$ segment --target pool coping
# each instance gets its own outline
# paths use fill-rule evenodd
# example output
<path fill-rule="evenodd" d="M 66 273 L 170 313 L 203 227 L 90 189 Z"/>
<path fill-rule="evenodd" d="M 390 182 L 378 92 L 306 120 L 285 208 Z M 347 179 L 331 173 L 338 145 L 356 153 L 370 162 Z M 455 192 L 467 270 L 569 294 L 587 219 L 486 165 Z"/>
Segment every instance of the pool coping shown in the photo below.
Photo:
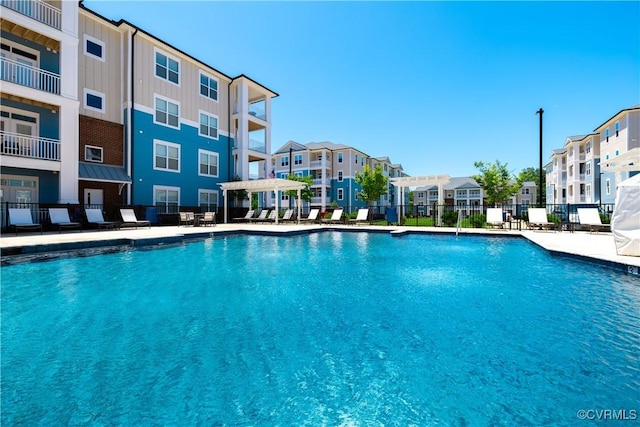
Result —
<path fill-rule="evenodd" d="M 135 233 L 122 237 L 105 238 L 110 231 L 78 233 L 60 235 L 67 240 L 56 242 L 56 234 L 29 237 L 29 241 L 19 238 L 15 239 L 15 245 L 11 245 L 13 237 L 8 236 L 4 237 L 0 251 L 0 266 L 73 257 L 79 257 L 159 246 L 178 245 L 201 240 L 222 238 L 232 236 L 253 235 L 287 237 L 328 231 L 349 232 L 362 232 L 386 234 L 396 238 L 408 235 L 450 235 L 458 237 L 470 236 L 510 238 L 523 238 L 554 256 L 562 257 L 581 262 L 598 265 L 640 277 L 640 257 L 626 257 L 602 253 L 577 253 L 586 246 L 582 242 L 589 239 L 594 240 L 589 246 L 602 246 L 602 240 L 613 235 L 603 233 L 599 238 L 592 234 L 566 233 L 549 234 L 530 231 L 521 231 L 447 228 L 358 226 L 325 225 L 309 226 L 236 226 L 227 227 L 201 228 L 169 227 L 157 227 L 154 235 L 150 236 L 144 233 Z M 568 239 L 571 234 L 580 240 L 579 244 L 569 247 L 557 243 L 563 239 Z"/>

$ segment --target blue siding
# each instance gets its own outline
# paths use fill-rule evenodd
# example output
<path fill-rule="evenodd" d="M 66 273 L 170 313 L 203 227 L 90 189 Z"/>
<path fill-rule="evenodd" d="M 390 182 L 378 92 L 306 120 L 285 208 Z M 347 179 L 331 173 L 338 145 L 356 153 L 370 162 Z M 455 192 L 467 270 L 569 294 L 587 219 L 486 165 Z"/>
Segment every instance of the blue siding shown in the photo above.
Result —
<path fill-rule="evenodd" d="M 58 203 L 59 197 L 59 175 L 49 171 L 28 169 L 9 167 L 0 167 L 0 173 L 3 177 L 7 175 L 13 175 L 33 177 L 38 177 L 39 186 L 38 191 L 39 203 L 49 203 L 53 204 Z M 6 195 L 5 200 L 9 198 Z"/>
<path fill-rule="evenodd" d="M 18 45 L 30 48 L 39 52 L 39 68 L 53 73 L 60 74 L 60 54 L 47 51 L 43 45 L 35 43 L 7 32 L 3 31 L 1 33 L 3 40 L 8 40 Z"/>
<path fill-rule="evenodd" d="M 50 109 L 35 106 L 17 101 L 7 99 L 3 99 L 1 104 L 5 107 L 8 107 L 24 111 L 35 113 L 39 115 L 38 124 L 38 136 L 54 139 L 60 139 L 60 132 L 59 115 L 51 113 Z"/>
<path fill-rule="evenodd" d="M 332 179 L 330 197 L 331 195 L 331 201 L 335 201 L 340 207 L 349 208 L 366 207 L 366 202 L 355 198 L 355 190 L 361 191 L 361 186 L 355 182 L 355 180 L 351 178 L 344 178 L 342 182 L 340 182 L 336 179 Z M 343 188 L 343 200 L 338 200 L 338 189 Z"/>
<path fill-rule="evenodd" d="M 134 126 L 132 150 L 133 154 L 133 204 L 154 205 L 153 185 L 158 185 L 176 187 L 180 187 L 180 205 L 197 206 L 199 202 L 198 197 L 198 189 L 219 190 L 219 202 L 222 203 L 222 192 L 218 184 L 228 181 L 229 171 L 229 141 L 227 137 L 221 136 L 216 140 L 199 136 L 197 128 L 181 123 L 181 129 L 175 129 L 153 123 L 153 115 L 134 110 Z M 180 173 L 154 170 L 154 139 L 180 145 Z M 198 149 L 210 151 L 218 154 L 218 178 L 205 177 L 198 175 L 199 166 Z"/>

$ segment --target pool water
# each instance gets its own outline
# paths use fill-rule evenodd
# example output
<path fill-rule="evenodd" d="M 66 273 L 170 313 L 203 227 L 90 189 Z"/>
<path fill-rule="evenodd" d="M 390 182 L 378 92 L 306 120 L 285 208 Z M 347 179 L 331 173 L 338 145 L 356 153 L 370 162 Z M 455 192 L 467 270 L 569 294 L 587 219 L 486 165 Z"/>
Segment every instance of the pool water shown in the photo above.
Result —
<path fill-rule="evenodd" d="M 640 281 L 635 277 L 593 265 L 556 258 L 523 239 L 410 235 L 395 238 L 385 234 L 326 232 L 293 237 L 245 236 L 211 239 L 178 246 L 2 267 L 1 425 L 401 425 L 576 425 L 579 410 L 625 410 L 628 417 L 640 408 Z"/>

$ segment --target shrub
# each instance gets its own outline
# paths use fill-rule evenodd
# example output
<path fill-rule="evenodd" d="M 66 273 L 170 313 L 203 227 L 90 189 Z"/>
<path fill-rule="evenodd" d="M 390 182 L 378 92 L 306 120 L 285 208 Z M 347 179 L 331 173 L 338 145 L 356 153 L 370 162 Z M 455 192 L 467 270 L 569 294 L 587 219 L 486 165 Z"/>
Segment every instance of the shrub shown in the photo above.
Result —
<path fill-rule="evenodd" d="M 457 212 L 453 211 L 445 211 L 442 217 L 443 225 L 448 227 L 455 226 L 457 222 L 457 216 L 458 218 Z"/>
<path fill-rule="evenodd" d="M 483 228 L 486 222 L 486 215 L 482 214 L 474 214 L 470 216 L 469 216 L 468 220 L 471 225 L 471 227 L 478 228 Z"/>

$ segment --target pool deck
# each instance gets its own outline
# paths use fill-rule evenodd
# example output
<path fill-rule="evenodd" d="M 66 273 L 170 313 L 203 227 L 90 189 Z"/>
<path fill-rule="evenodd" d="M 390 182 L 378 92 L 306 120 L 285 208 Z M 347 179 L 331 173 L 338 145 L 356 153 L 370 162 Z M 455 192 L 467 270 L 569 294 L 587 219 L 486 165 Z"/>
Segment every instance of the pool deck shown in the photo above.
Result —
<path fill-rule="evenodd" d="M 290 224 L 251 224 L 235 223 L 203 227 L 160 226 L 148 228 L 124 228 L 117 230 L 95 230 L 52 232 L 39 233 L 19 232 L 17 236 L 13 233 L 3 233 L 0 239 L 0 247 L 3 265 L 19 262 L 19 259 L 50 259 L 64 256 L 71 251 L 88 250 L 99 248 L 122 248 L 177 243 L 227 235 L 240 234 L 284 235 L 301 234 L 326 230 L 363 231 L 390 233 L 395 236 L 411 233 L 428 234 L 442 233 L 456 235 L 456 228 L 396 226 Z M 521 236 L 547 250 L 552 254 L 605 265 L 640 277 L 640 257 L 623 256 L 617 255 L 613 235 L 608 232 L 597 233 L 581 232 L 556 232 L 550 231 L 486 229 L 459 229 L 459 236 L 470 235 Z"/>

